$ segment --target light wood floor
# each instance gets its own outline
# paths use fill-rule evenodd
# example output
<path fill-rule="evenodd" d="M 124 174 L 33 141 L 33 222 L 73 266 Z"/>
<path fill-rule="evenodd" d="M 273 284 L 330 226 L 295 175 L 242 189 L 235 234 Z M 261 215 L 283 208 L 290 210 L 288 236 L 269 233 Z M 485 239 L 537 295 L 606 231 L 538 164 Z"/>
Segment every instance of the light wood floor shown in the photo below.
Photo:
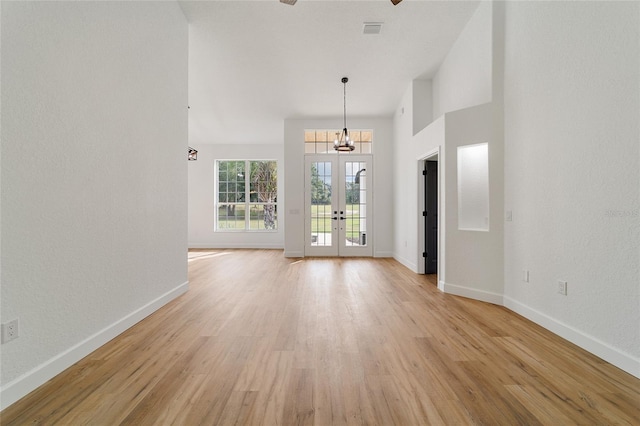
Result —
<path fill-rule="evenodd" d="M 439 293 L 434 277 L 416 275 L 391 259 L 285 259 L 281 251 L 264 250 L 190 251 L 189 276 L 191 290 L 4 411 L 1 424 L 128 425 L 233 425 L 357 424 L 400 425 L 444 424 L 529 425 L 585 425 L 640 424 L 640 381 L 504 308 Z"/>

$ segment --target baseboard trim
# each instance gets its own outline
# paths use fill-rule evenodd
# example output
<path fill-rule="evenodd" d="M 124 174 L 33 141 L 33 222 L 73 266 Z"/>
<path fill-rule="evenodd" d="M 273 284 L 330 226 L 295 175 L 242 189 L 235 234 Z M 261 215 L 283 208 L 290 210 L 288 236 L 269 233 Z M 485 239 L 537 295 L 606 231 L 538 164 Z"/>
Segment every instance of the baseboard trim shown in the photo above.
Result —
<path fill-rule="evenodd" d="M 393 257 L 393 253 L 388 251 L 378 251 L 374 253 L 374 257 L 377 258 L 391 258 Z"/>
<path fill-rule="evenodd" d="M 594 337 L 586 334 L 562 322 L 507 296 L 504 296 L 504 306 L 563 338 L 571 342 L 611 364 L 640 379 L 640 359 L 634 357 L 621 351 Z"/>
<path fill-rule="evenodd" d="M 181 284 L 126 316 L 70 348 L 3 386 L 0 390 L 0 410 L 3 410 L 63 371 L 151 314 L 169 302 L 188 291 L 189 283 L 188 281 Z"/>
<path fill-rule="evenodd" d="M 456 295 L 481 301 L 499 305 L 503 306 L 503 295 L 501 294 L 486 291 L 443 282 L 443 291 L 448 294 Z"/>
<path fill-rule="evenodd" d="M 305 257 L 304 255 L 304 251 L 285 251 L 284 253 L 284 257 L 287 258 L 301 258 Z"/>
<path fill-rule="evenodd" d="M 283 248 L 282 244 L 260 244 L 232 243 L 226 243 L 222 244 L 218 243 L 189 243 L 188 246 L 189 249 L 278 249 L 282 250 Z"/>
<path fill-rule="evenodd" d="M 284 257 L 289 258 L 301 258 L 305 257 L 305 255 L 303 251 L 285 251 L 284 253 Z M 389 258 L 393 257 L 391 253 L 389 252 L 378 252 L 374 253 L 373 257 L 378 258 Z"/>
<path fill-rule="evenodd" d="M 417 265 L 413 262 L 410 261 L 410 260 L 396 254 L 395 253 L 392 257 L 397 261 L 415 273 L 418 273 Z"/>

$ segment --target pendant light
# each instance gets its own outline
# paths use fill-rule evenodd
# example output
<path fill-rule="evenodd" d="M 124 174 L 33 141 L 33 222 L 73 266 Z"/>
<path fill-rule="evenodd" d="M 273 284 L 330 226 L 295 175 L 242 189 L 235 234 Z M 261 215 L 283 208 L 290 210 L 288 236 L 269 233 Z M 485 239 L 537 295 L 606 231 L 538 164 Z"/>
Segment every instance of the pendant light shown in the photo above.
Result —
<path fill-rule="evenodd" d="M 346 123 L 346 84 L 348 81 L 348 77 L 342 77 L 341 81 L 344 87 L 344 116 L 343 114 L 344 121 L 344 125 L 342 133 L 336 133 L 336 138 L 334 142 L 334 150 L 341 152 L 346 152 L 353 151 L 355 147 L 353 142 L 350 138 Z"/>
<path fill-rule="evenodd" d="M 188 161 L 196 161 L 197 159 L 197 155 L 198 151 L 193 148 L 189 147 L 188 148 Z"/>

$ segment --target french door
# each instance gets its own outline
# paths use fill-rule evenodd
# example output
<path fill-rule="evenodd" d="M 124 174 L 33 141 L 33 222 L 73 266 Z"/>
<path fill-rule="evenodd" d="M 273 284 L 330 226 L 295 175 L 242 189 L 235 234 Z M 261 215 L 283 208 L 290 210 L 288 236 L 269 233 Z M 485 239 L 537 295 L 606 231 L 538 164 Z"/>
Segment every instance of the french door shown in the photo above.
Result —
<path fill-rule="evenodd" d="M 368 155 L 353 155 L 327 154 L 305 156 L 305 256 L 373 256 L 372 237 L 372 157 Z"/>

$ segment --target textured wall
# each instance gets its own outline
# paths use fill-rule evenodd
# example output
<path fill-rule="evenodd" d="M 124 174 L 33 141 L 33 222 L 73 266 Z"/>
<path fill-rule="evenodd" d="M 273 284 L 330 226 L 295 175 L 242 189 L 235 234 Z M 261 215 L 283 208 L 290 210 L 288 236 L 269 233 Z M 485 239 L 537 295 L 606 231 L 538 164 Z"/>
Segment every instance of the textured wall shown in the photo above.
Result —
<path fill-rule="evenodd" d="M 505 209 L 513 211 L 513 222 L 507 224 L 505 242 L 505 294 L 513 307 L 555 327 L 574 340 L 615 362 L 618 353 L 627 367 L 635 362 L 636 374 L 640 375 L 640 247 L 640 189 L 639 119 L 640 115 L 640 3 L 633 2 L 508 2 L 506 10 L 505 61 Z M 557 280 L 568 281 L 568 296 L 557 294 Z M 522 282 L 522 270 L 530 270 L 530 283 Z"/>
<path fill-rule="evenodd" d="M 2 9 L 2 302 L 2 322 L 19 317 L 21 337 L 2 346 L 2 386 L 44 368 L 70 350 L 186 282 L 187 182 L 187 24 L 176 2 L 3 2 Z"/>

